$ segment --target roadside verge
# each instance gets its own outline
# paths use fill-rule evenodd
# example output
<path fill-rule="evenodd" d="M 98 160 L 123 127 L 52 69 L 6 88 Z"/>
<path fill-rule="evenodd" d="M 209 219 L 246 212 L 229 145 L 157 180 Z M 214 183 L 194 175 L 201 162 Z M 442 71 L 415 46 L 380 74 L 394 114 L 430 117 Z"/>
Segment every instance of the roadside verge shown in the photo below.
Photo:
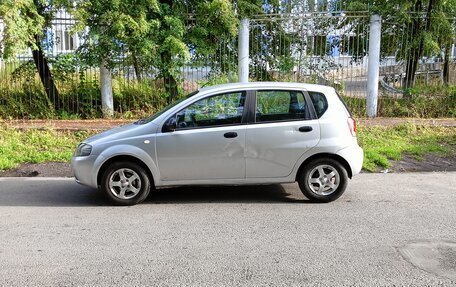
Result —
<path fill-rule="evenodd" d="M 456 119 L 421 119 L 399 118 L 378 118 L 374 119 L 358 119 L 358 140 L 363 147 L 365 153 L 364 172 L 385 172 L 448 171 L 456 171 Z M 123 120 L 18 120 L 0 122 L 0 177 L 46 177 L 51 176 L 68 177 L 72 175 L 69 163 L 72 153 L 79 142 L 91 135 L 113 127 L 132 122 Z"/>

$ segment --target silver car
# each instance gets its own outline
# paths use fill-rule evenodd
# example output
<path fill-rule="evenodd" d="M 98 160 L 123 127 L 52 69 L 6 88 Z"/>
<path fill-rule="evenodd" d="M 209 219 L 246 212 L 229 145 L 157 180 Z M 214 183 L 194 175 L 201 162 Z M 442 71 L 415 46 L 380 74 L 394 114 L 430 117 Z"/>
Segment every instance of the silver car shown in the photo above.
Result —
<path fill-rule="evenodd" d="M 132 205 L 144 201 L 152 189 L 170 186 L 195 185 L 235 185 L 287 183 L 298 182 L 300 189 L 308 199 L 318 202 L 330 202 L 340 197 L 346 189 L 348 179 L 361 171 L 364 153 L 357 143 L 355 121 L 334 89 L 326 86 L 295 83 L 261 82 L 228 84 L 202 88 L 150 117 L 136 122 L 109 130 L 89 138 L 79 145 L 72 159 L 72 168 L 77 182 L 91 187 L 98 188 L 116 205 Z"/>

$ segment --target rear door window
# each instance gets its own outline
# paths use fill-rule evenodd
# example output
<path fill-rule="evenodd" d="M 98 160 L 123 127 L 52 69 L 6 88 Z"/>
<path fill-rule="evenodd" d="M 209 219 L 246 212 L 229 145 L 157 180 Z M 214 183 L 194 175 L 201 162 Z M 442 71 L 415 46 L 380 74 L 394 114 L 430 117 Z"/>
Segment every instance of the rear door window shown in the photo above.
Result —
<path fill-rule="evenodd" d="M 282 121 L 303 120 L 310 119 L 310 116 L 303 93 L 299 91 L 262 90 L 264 91 L 257 91 L 256 96 L 256 113 L 255 122 L 269 122 Z"/>

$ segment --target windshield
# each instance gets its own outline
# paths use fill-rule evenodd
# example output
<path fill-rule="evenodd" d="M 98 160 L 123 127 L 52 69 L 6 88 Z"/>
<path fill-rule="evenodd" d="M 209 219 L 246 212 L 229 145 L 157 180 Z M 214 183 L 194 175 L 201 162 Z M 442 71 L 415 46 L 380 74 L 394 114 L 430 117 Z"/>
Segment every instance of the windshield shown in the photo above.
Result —
<path fill-rule="evenodd" d="M 170 109 L 186 99 L 187 99 L 195 95 L 200 91 L 197 90 L 193 92 L 180 99 L 176 100 L 176 101 L 170 104 L 158 112 L 154 114 L 149 117 L 136 121 L 135 124 L 143 124 L 148 123 L 152 121 Z"/>

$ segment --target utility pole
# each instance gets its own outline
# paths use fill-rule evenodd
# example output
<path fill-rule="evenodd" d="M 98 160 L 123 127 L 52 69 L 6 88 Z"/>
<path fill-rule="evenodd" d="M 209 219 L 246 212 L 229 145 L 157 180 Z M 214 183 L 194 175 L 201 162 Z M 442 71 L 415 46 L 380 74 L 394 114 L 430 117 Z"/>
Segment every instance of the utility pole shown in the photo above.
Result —
<path fill-rule="evenodd" d="M 248 82 L 249 72 L 249 19 L 242 19 L 240 25 L 239 31 L 238 50 L 238 81 L 244 83 Z"/>
<path fill-rule="evenodd" d="M 369 49 L 368 54 L 368 66 L 367 89 L 367 97 L 366 101 L 367 107 L 367 115 L 369 118 L 373 118 L 377 116 L 378 90 L 379 79 L 380 57 L 381 33 L 381 16 L 375 14 L 371 16 L 370 21 Z"/>
<path fill-rule="evenodd" d="M 102 102 L 102 112 L 104 118 L 112 118 L 114 110 L 113 107 L 113 102 L 112 81 L 112 77 L 111 72 L 107 66 L 107 61 L 103 57 L 100 67 L 100 86 Z"/>

